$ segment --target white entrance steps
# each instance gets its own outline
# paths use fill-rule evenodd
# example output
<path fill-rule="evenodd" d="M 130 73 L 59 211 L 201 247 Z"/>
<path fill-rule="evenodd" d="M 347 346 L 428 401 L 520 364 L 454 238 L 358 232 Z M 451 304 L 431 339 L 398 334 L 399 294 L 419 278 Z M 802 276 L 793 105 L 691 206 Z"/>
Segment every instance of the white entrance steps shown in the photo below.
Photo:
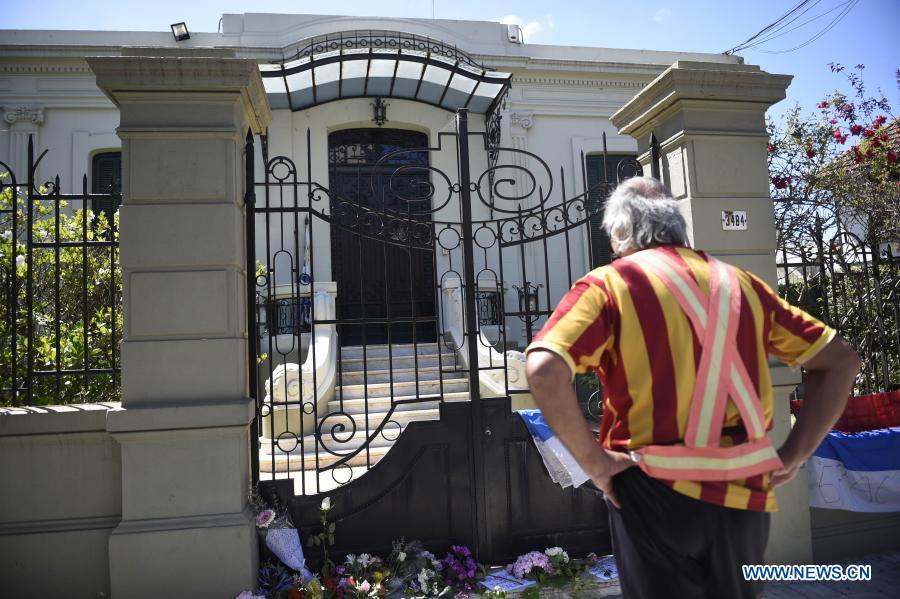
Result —
<path fill-rule="evenodd" d="M 329 469 L 318 474 L 319 489 L 324 491 L 338 485 L 335 478 L 342 483 L 357 477 L 383 458 L 410 422 L 439 419 L 440 401 L 469 401 L 468 374 L 460 369 L 454 350 L 432 343 L 342 347 L 338 363 L 339 371 L 333 399 L 328 402 L 327 413 L 320 416 L 322 438 L 317 442 L 315 435 L 308 434 L 297 440 L 283 438 L 272 453 L 264 452 L 260 457 L 260 470 L 278 478 L 289 477 L 295 480 L 296 492 L 301 493 L 300 480 L 306 480 L 306 494 L 315 492 L 316 468 L 326 467 L 349 455 L 354 454 L 332 474 Z M 395 410 L 388 417 L 392 404 Z"/>

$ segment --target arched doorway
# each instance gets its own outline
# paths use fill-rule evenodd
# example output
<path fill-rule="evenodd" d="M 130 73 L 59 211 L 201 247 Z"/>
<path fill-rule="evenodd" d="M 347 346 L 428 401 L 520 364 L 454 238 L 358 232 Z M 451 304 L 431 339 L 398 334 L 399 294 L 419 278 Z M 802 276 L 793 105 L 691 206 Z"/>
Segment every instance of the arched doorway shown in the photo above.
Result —
<path fill-rule="evenodd" d="M 416 235 L 416 231 L 430 231 L 431 205 L 429 194 L 427 135 L 416 131 L 386 128 L 343 129 L 329 135 L 329 182 L 333 223 L 331 235 L 332 272 L 337 285 L 337 316 L 340 321 L 339 338 L 342 346 L 436 341 L 434 257 L 429 240 Z"/>

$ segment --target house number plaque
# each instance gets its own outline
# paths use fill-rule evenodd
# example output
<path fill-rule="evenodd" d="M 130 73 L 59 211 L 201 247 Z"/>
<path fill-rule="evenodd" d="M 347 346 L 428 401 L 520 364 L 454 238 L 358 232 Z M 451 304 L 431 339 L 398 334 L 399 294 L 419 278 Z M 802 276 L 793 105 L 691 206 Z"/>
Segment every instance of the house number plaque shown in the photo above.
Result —
<path fill-rule="evenodd" d="M 747 230 L 747 220 L 746 211 L 722 211 L 722 226 L 723 230 Z"/>

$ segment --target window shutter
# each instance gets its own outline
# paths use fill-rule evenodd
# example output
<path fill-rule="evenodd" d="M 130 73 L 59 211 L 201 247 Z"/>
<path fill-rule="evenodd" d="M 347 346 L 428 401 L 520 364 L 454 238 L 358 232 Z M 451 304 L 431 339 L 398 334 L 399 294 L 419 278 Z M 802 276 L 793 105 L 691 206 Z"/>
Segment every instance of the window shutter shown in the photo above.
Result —
<path fill-rule="evenodd" d="M 108 195 L 110 197 L 97 198 L 93 199 L 91 207 L 95 214 L 104 212 L 108 220 L 112 222 L 113 217 L 121 202 L 121 152 L 105 152 L 94 155 L 92 162 L 92 184 L 91 193 Z"/>
<path fill-rule="evenodd" d="M 604 173 L 604 155 L 586 155 L 586 171 L 588 188 L 592 189 L 605 180 L 608 186 L 602 186 L 590 194 L 589 200 L 592 204 L 592 208 L 599 209 L 589 220 L 589 226 L 591 251 L 593 262 L 592 269 L 612 262 L 612 253 L 608 237 L 602 226 L 603 214 L 602 206 L 609 194 L 617 186 L 617 167 L 622 160 L 635 158 L 633 155 L 606 154 L 606 168 Z"/>

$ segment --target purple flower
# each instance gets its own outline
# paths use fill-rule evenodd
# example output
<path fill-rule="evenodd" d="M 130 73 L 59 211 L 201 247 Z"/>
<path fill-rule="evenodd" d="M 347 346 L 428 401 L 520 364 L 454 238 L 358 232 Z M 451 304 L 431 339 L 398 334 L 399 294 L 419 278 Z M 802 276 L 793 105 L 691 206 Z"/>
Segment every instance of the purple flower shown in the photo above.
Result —
<path fill-rule="evenodd" d="M 512 573 L 518 578 L 524 578 L 530 575 L 536 576 L 539 573 L 534 570 L 541 569 L 545 574 L 554 575 L 554 569 L 548 557 L 542 552 L 533 551 L 518 557 L 512 568 Z"/>

